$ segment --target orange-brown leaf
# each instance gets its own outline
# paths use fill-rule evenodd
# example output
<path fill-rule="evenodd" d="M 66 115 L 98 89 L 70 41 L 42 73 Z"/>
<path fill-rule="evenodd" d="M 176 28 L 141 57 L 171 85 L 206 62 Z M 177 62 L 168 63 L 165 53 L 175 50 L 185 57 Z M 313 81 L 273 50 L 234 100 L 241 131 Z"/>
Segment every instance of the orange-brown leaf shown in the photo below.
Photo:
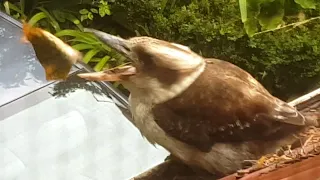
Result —
<path fill-rule="evenodd" d="M 25 42 L 30 42 L 34 49 L 37 57 L 42 66 L 45 70 L 47 80 L 65 80 L 67 77 L 73 64 L 82 59 L 82 56 L 80 52 L 74 49 L 70 46 L 49 32 L 37 27 L 33 27 L 25 22 L 23 25 L 23 36 L 22 40 Z"/>

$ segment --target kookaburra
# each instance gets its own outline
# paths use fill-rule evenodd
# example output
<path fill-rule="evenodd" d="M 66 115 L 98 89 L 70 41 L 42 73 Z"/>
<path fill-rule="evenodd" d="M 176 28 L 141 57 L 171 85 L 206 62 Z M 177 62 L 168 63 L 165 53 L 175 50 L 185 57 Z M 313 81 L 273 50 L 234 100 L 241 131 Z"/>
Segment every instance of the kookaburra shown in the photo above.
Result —
<path fill-rule="evenodd" d="M 79 74 L 79 76 L 88 80 L 107 81 L 120 81 L 130 92 L 129 102 L 132 115 L 132 122 L 140 131 L 150 143 L 160 145 L 169 151 L 172 155 L 191 167 L 200 167 L 212 173 L 229 174 L 239 169 L 244 160 L 258 159 L 265 154 L 272 153 L 284 145 L 290 144 L 296 139 L 293 135 L 309 125 L 317 125 L 317 121 L 306 118 L 293 107 L 273 96 L 256 80 L 248 73 L 235 65 L 228 62 L 216 59 L 206 59 L 191 50 L 186 46 L 149 37 L 136 37 L 125 39 L 92 29 L 86 29 L 87 32 L 92 32 L 103 42 L 113 48 L 131 61 L 130 65 L 114 70 L 100 72 Z"/>

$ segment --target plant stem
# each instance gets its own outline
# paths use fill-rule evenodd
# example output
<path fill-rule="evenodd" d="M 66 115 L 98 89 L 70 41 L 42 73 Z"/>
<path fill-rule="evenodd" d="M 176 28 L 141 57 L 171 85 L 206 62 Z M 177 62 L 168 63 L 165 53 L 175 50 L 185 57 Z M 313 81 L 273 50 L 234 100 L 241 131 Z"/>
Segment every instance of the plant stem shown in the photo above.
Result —
<path fill-rule="evenodd" d="M 318 17 L 315 17 L 302 21 L 294 23 L 288 24 L 284 26 L 279 27 L 277 28 L 264 31 L 259 32 L 254 34 L 253 36 L 266 33 L 269 32 L 271 32 L 281 29 L 293 26 L 293 28 L 294 28 L 300 25 L 305 24 L 311 21 L 315 20 L 320 19 L 320 16 L 316 16 Z"/>

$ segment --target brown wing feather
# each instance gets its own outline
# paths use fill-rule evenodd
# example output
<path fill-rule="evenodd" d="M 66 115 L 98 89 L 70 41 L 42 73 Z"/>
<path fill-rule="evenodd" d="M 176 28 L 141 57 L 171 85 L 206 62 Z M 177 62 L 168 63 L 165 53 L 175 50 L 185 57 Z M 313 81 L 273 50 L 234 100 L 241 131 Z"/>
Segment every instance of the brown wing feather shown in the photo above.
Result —
<path fill-rule="evenodd" d="M 180 140 L 193 145 L 204 151 L 208 151 L 214 142 L 219 142 L 257 140 L 270 140 L 274 138 L 279 138 L 305 125 L 305 118 L 296 110 L 280 100 L 272 96 L 250 75 L 236 66 L 224 61 L 216 60 L 211 60 L 202 74 L 189 88 L 177 97 L 171 100 L 154 107 L 153 112 L 157 122 L 162 129 L 168 134 Z"/>

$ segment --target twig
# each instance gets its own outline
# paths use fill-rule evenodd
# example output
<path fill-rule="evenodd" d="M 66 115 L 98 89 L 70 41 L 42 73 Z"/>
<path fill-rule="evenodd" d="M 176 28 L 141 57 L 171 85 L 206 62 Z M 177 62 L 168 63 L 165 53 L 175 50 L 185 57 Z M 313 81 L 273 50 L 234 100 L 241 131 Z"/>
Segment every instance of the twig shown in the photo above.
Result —
<path fill-rule="evenodd" d="M 302 147 L 304 147 L 311 141 L 314 136 L 314 134 L 310 135 L 310 136 L 304 143 Z"/>
<path fill-rule="evenodd" d="M 315 20 L 320 19 L 320 16 L 316 16 L 318 17 L 314 17 L 306 20 L 293 23 L 285 25 L 286 26 L 282 26 L 272 29 L 263 31 L 253 34 L 253 36 L 265 33 L 274 31 L 285 28 L 293 26 L 295 28 L 297 26 L 308 23 L 309 22 Z"/>

